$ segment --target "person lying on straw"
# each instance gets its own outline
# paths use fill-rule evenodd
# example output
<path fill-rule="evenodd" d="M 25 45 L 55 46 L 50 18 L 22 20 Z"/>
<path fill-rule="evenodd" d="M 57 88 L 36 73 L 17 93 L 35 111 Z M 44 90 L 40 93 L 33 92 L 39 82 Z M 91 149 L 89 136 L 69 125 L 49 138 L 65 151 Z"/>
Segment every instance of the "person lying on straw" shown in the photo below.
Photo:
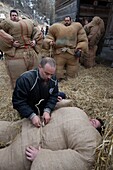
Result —
<path fill-rule="evenodd" d="M 4 148 L 0 149 L 0 170 L 47 170 L 91 170 L 94 164 L 95 160 L 95 151 L 97 147 L 101 142 L 102 137 L 98 131 L 92 125 L 86 113 L 82 110 L 76 107 L 62 107 L 64 108 L 57 109 L 53 111 L 50 122 L 45 126 L 41 125 L 40 128 L 35 127 L 28 119 L 23 119 L 14 123 L 10 123 L 6 121 L 1 121 L 0 126 L 0 142 L 3 142 L 3 139 L 10 142 L 9 146 Z M 21 130 L 15 135 L 17 129 Z M 12 141 L 9 140 L 13 137 Z"/>

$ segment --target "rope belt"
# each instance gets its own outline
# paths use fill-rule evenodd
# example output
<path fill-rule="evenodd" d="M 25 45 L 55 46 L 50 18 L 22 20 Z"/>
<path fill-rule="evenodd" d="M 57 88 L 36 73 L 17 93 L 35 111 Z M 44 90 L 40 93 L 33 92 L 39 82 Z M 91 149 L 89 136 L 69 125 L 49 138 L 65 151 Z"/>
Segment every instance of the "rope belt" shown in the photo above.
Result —
<path fill-rule="evenodd" d="M 32 47 L 30 44 L 26 44 L 17 48 L 20 49 L 28 49 L 29 47 L 33 48 Z"/>
<path fill-rule="evenodd" d="M 71 49 L 67 47 L 65 47 L 61 48 L 62 53 L 63 52 L 67 52 L 69 50 L 67 49 Z"/>

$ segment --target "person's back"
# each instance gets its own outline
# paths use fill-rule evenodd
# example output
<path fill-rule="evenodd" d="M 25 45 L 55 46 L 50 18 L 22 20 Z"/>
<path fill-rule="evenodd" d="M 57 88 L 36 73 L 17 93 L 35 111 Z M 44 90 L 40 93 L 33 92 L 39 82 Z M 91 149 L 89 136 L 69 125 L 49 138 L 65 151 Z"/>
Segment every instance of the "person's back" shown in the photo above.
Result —
<path fill-rule="evenodd" d="M 102 19 L 99 17 L 94 17 L 91 22 L 85 25 L 84 28 L 88 37 L 89 42 L 88 40 L 89 46 L 89 47 L 92 46 L 97 45 L 100 39 L 104 33 L 105 31 L 104 23 Z"/>
<path fill-rule="evenodd" d="M 96 53 L 98 46 L 98 44 L 105 31 L 105 28 L 103 20 L 99 17 L 98 18 L 97 16 L 93 18 L 91 22 L 84 26 L 84 28 L 86 32 L 88 39 L 89 51 L 87 56 L 84 62 L 84 65 L 87 67 L 91 67 L 95 66 L 96 62 L 95 64 Z"/>

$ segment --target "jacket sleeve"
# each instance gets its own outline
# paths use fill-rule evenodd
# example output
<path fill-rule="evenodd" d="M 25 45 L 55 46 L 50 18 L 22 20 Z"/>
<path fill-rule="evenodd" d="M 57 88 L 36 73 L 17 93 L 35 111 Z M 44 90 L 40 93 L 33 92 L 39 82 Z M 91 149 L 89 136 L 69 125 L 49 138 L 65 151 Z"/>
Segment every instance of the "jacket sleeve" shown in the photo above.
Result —
<path fill-rule="evenodd" d="M 29 90 L 30 92 L 30 83 L 28 79 L 22 76 L 18 78 L 16 82 L 16 86 L 15 87 L 12 98 L 13 108 L 17 110 L 22 118 L 25 118 L 23 117 L 27 118 L 34 112 L 30 106 L 29 106 L 27 101 Z"/>
<path fill-rule="evenodd" d="M 56 79 L 52 79 L 53 82 L 51 83 L 54 84 L 54 88 L 52 85 L 52 88 L 51 86 L 49 90 L 50 96 L 48 100 L 44 109 L 44 111 L 48 111 L 46 112 L 51 113 L 51 111 L 53 111 L 56 105 L 58 96 L 58 81 Z"/>

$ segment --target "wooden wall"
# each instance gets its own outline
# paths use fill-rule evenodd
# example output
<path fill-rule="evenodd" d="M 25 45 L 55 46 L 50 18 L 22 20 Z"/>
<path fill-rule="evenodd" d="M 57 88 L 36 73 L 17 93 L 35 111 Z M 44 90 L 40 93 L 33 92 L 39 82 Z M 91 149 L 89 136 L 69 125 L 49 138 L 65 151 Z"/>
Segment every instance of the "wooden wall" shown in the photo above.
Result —
<path fill-rule="evenodd" d="M 55 7 L 56 21 L 60 21 L 65 17 L 63 16 L 70 15 L 74 20 L 79 17 L 80 19 L 84 17 L 89 17 L 100 16 L 104 21 L 106 25 L 107 23 L 108 17 L 110 9 L 111 3 L 112 0 L 98 0 L 95 4 L 95 0 L 56 0 L 55 3 Z"/>
<path fill-rule="evenodd" d="M 110 0 L 98 0 L 97 2 L 95 1 L 94 3 L 94 0 L 88 0 L 90 1 L 86 0 L 80 0 L 79 16 L 80 18 L 87 17 L 91 17 L 91 18 L 95 16 L 99 16 L 100 17 L 104 20 L 105 24 L 106 25 L 107 25 L 108 15 L 109 15 L 110 7 L 111 5 Z"/>
<path fill-rule="evenodd" d="M 55 16 L 56 23 L 58 21 L 62 21 L 63 20 L 65 16 L 70 15 L 73 20 L 75 20 L 77 13 L 78 9 L 77 4 L 77 0 L 56 0 L 55 9 L 55 14 L 56 18 Z"/>
<path fill-rule="evenodd" d="M 113 3 L 111 6 L 110 13 L 109 13 L 107 25 L 105 34 L 103 43 L 102 48 L 100 55 L 100 57 L 105 58 L 103 59 L 109 60 L 113 62 Z"/>

